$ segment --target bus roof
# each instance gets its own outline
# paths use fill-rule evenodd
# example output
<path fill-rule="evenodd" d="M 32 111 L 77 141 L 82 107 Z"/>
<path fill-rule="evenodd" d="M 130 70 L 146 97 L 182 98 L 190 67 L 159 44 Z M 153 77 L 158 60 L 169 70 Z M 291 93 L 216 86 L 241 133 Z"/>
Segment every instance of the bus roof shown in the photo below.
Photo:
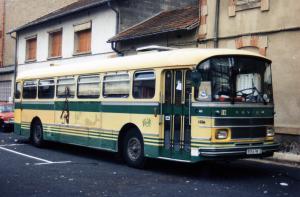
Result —
<path fill-rule="evenodd" d="M 227 49 L 208 49 L 190 48 L 185 49 L 179 49 L 167 51 L 159 52 L 151 52 L 147 53 L 128 56 L 112 58 L 103 59 L 82 63 L 63 65 L 25 71 L 18 75 L 17 80 L 27 79 L 44 78 L 75 75 L 96 73 L 105 72 L 111 72 L 131 70 L 138 69 L 147 69 L 172 66 L 197 65 L 202 61 L 209 58 L 214 56 L 227 55 L 241 55 L 252 56 L 265 59 L 267 61 L 271 61 L 258 54 L 243 50 Z"/>

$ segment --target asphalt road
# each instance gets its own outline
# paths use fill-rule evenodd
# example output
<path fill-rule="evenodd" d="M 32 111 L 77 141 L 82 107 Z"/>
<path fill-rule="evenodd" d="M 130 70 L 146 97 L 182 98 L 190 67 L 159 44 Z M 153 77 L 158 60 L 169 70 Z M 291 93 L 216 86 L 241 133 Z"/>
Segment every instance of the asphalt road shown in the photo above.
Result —
<path fill-rule="evenodd" d="M 149 160 L 146 169 L 142 170 L 135 169 L 128 167 L 117 159 L 114 154 L 110 153 L 86 148 L 55 143 L 49 143 L 46 148 L 41 149 L 32 146 L 25 140 L 11 133 L 0 133 L 0 197 L 13 196 L 49 196 L 53 197 L 66 196 L 128 196 L 132 197 L 155 196 L 182 196 L 186 197 L 193 196 L 252 196 L 300 196 L 300 167 L 286 166 L 270 163 L 265 163 L 246 160 L 229 163 L 202 163 L 195 165 L 170 162 L 158 160 Z"/>

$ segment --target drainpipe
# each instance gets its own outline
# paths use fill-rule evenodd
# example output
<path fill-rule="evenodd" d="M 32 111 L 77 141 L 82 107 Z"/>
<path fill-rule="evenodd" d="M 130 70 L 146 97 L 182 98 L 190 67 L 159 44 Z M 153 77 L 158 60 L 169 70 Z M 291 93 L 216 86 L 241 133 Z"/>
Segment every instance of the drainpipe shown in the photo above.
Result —
<path fill-rule="evenodd" d="M 218 48 L 219 36 L 219 23 L 220 7 L 220 0 L 216 0 L 216 4 L 215 17 L 214 32 L 214 48 Z"/>
<path fill-rule="evenodd" d="M 18 45 L 19 37 L 17 32 L 16 31 L 16 35 L 15 37 L 11 34 L 10 33 L 10 37 L 15 40 L 15 58 L 14 73 L 14 79 L 13 94 L 13 104 L 15 101 L 15 97 L 14 97 L 16 86 L 17 71 L 18 69 Z"/>
<path fill-rule="evenodd" d="M 107 4 L 109 8 L 115 12 L 116 16 L 116 30 L 115 34 L 118 34 L 119 33 L 120 21 L 120 12 L 115 8 L 111 5 L 111 1 L 108 1 Z M 116 52 L 118 55 L 119 56 L 123 56 L 124 54 L 115 47 L 117 46 L 116 42 L 111 42 L 111 46 L 112 50 Z"/>
<path fill-rule="evenodd" d="M 2 30 L 1 28 L 2 34 L 1 32 L 2 36 L 1 34 L 2 38 L 1 39 L 2 44 L 1 49 L 1 56 L 2 64 L 0 66 L 3 67 L 4 65 L 4 53 L 5 37 L 5 20 L 6 16 L 4 15 L 6 15 L 5 8 L 5 1 L 1 2 L 3 3 L 2 7 L 3 6 L 2 23 Z"/>
<path fill-rule="evenodd" d="M 117 17 L 116 26 L 116 34 L 120 33 L 119 32 L 119 28 L 120 18 L 120 14 L 118 10 L 111 5 L 111 1 L 108 1 L 107 4 L 110 9 L 116 13 L 116 19 Z"/>

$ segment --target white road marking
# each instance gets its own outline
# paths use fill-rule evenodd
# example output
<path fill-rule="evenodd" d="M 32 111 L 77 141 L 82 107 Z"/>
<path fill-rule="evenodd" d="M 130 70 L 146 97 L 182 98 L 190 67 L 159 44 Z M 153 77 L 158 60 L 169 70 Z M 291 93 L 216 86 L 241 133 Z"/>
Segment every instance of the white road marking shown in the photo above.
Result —
<path fill-rule="evenodd" d="M 71 161 L 58 161 L 58 162 L 44 163 L 36 163 L 33 165 L 43 165 L 56 164 L 60 164 L 71 163 Z"/>
<path fill-rule="evenodd" d="M 5 145 L 0 145 L 0 147 L 12 146 L 25 145 L 27 144 L 3 144 Z"/>
<path fill-rule="evenodd" d="M 0 149 L 5 151 L 13 153 L 19 155 L 33 159 L 41 161 L 47 163 L 52 163 L 52 161 L 47 160 L 40 158 L 29 155 L 22 153 L 12 150 L 2 147 L 0 147 Z"/>

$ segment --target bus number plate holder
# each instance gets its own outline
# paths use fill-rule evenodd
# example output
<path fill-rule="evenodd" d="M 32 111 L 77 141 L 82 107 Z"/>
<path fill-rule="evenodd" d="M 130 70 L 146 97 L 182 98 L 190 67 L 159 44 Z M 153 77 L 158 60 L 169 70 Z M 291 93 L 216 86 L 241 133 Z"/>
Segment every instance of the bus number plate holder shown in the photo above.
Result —
<path fill-rule="evenodd" d="M 255 155 L 262 154 L 262 149 L 247 149 L 246 152 L 247 155 Z"/>

